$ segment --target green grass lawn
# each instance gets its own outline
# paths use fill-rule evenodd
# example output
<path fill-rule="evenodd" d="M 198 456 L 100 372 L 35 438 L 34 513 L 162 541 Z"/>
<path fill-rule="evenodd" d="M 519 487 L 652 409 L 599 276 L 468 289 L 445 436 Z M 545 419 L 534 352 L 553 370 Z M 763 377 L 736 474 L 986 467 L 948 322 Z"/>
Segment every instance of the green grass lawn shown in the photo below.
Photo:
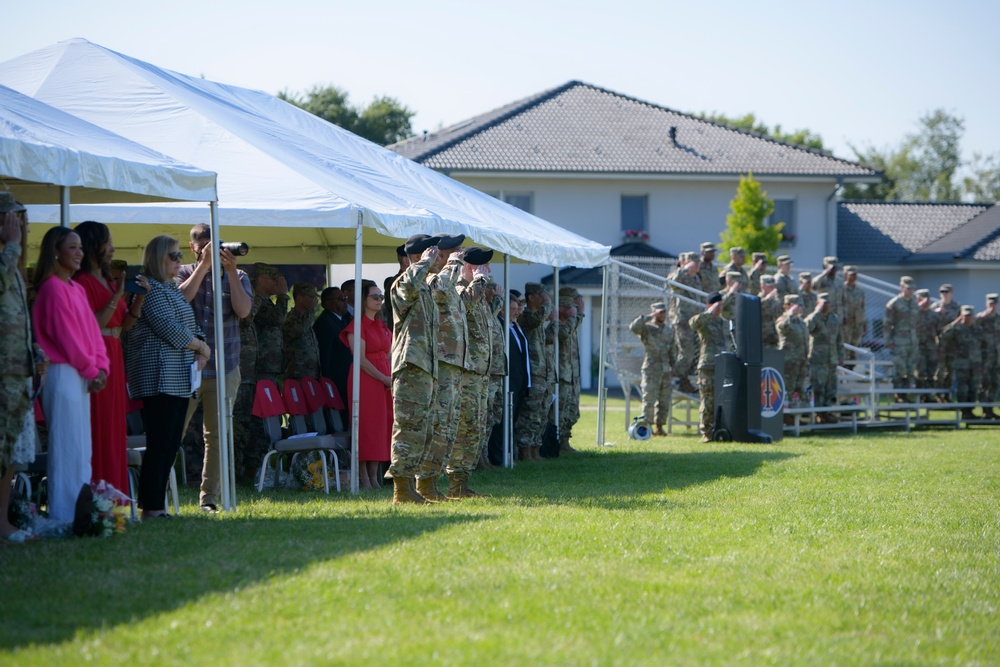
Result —
<path fill-rule="evenodd" d="M 0 664 L 326 665 L 333 664 L 440 665 L 1000 665 L 1000 431 L 980 429 L 787 439 L 774 445 L 701 444 L 693 434 L 635 442 L 624 439 L 621 410 L 609 412 L 607 438 L 614 447 L 595 447 L 596 411 L 585 409 L 574 439 L 579 455 L 474 475 L 472 487 L 492 497 L 443 505 L 390 507 L 388 490 L 325 497 L 322 493 L 268 492 L 262 497 L 242 488 L 238 512 L 214 516 L 199 514 L 194 488 L 187 486 L 182 518 L 135 526 L 117 538 L 52 541 L 0 548 Z"/>

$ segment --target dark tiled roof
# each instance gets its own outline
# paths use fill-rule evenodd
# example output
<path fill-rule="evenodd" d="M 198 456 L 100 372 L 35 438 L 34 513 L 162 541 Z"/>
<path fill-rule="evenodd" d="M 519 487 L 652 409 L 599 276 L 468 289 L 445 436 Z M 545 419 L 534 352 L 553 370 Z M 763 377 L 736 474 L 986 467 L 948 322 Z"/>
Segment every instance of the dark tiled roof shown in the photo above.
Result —
<path fill-rule="evenodd" d="M 908 203 L 861 201 L 844 201 L 838 203 L 838 256 L 844 263 L 863 264 L 890 264 L 950 261 L 961 258 L 980 259 L 973 254 L 978 247 L 992 239 L 1000 228 L 1000 215 L 988 204 L 938 203 Z"/>
<path fill-rule="evenodd" d="M 559 269 L 560 286 L 571 285 L 575 287 L 601 287 L 603 283 L 603 275 L 601 267 L 586 269 L 571 267 Z M 676 259 L 676 256 L 645 243 L 637 242 L 630 242 L 613 247 L 610 252 L 612 258 L 655 258 Z M 551 284 L 553 280 L 553 274 L 548 274 L 541 279 L 542 284 Z"/>
<path fill-rule="evenodd" d="M 393 150 L 424 165 L 439 170 L 588 173 L 683 174 L 737 174 L 817 176 L 870 179 L 878 174 L 864 165 L 836 158 L 826 153 L 789 144 L 635 99 L 576 80 L 564 85 L 505 106 L 444 129 L 388 146 Z"/>

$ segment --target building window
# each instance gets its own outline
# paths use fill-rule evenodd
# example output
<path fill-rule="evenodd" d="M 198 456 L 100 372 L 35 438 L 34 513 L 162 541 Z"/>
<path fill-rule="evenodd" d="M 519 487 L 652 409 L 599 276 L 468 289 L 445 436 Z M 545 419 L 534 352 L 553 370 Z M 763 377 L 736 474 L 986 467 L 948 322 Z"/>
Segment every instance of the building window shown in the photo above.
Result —
<path fill-rule="evenodd" d="M 491 191 L 487 191 L 486 194 L 503 201 L 508 204 L 531 214 L 533 210 L 533 193 L 529 192 Z"/>
<path fill-rule="evenodd" d="M 621 230 L 626 240 L 648 240 L 648 195 L 621 195 Z"/>
<path fill-rule="evenodd" d="M 796 213 L 795 199 L 774 199 L 774 211 L 765 221 L 765 225 L 768 226 L 781 222 L 785 223 L 782 230 L 783 238 L 781 244 L 783 246 L 794 246 L 797 236 Z"/>

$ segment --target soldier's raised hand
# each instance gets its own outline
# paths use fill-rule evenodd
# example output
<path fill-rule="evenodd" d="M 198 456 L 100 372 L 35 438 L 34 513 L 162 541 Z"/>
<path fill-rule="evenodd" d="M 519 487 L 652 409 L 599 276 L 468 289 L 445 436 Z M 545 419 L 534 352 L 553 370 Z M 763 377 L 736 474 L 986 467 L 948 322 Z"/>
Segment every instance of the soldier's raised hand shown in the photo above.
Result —
<path fill-rule="evenodd" d="M 17 214 L 12 211 L 8 211 L 5 215 L 2 225 L 0 225 L 0 240 L 6 244 L 11 242 L 16 243 L 20 243 L 22 238 L 20 220 Z"/>
<path fill-rule="evenodd" d="M 429 260 L 433 261 L 437 259 L 439 252 L 438 246 L 432 246 L 423 251 L 421 255 L 421 260 Z"/>

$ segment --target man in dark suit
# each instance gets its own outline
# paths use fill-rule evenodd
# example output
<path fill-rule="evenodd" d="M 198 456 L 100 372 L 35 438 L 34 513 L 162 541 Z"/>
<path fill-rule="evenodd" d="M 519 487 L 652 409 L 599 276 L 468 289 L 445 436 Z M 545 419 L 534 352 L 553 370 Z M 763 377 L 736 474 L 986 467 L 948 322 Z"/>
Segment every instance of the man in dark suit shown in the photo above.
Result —
<path fill-rule="evenodd" d="M 319 345 L 321 371 L 323 376 L 332 380 L 345 405 L 345 410 L 340 411 L 344 427 L 347 428 L 349 421 L 349 413 L 346 408 L 347 402 L 347 380 L 353 357 L 351 351 L 339 338 L 340 332 L 353 320 L 347 312 L 347 298 L 338 287 L 330 287 L 323 290 L 321 297 L 322 312 L 312 325 Z"/>
<path fill-rule="evenodd" d="M 513 395 L 511 399 L 513 417 L 511 423 L 515 423 L 530 385 L 530 363 L 527 346 L 527 338 L 516 321 L 524 309 L 525 299 L 521 292 L 511 289 L 509 293 L 509 309 L 511 318 L 508 355 L 509 390 Z M 489 443 L 488 452 L 491 463 L 503 465 L 503 422 L 494 427 Z M 503 317 L 499 317 L 501 321 L 506 327 Z"/>

